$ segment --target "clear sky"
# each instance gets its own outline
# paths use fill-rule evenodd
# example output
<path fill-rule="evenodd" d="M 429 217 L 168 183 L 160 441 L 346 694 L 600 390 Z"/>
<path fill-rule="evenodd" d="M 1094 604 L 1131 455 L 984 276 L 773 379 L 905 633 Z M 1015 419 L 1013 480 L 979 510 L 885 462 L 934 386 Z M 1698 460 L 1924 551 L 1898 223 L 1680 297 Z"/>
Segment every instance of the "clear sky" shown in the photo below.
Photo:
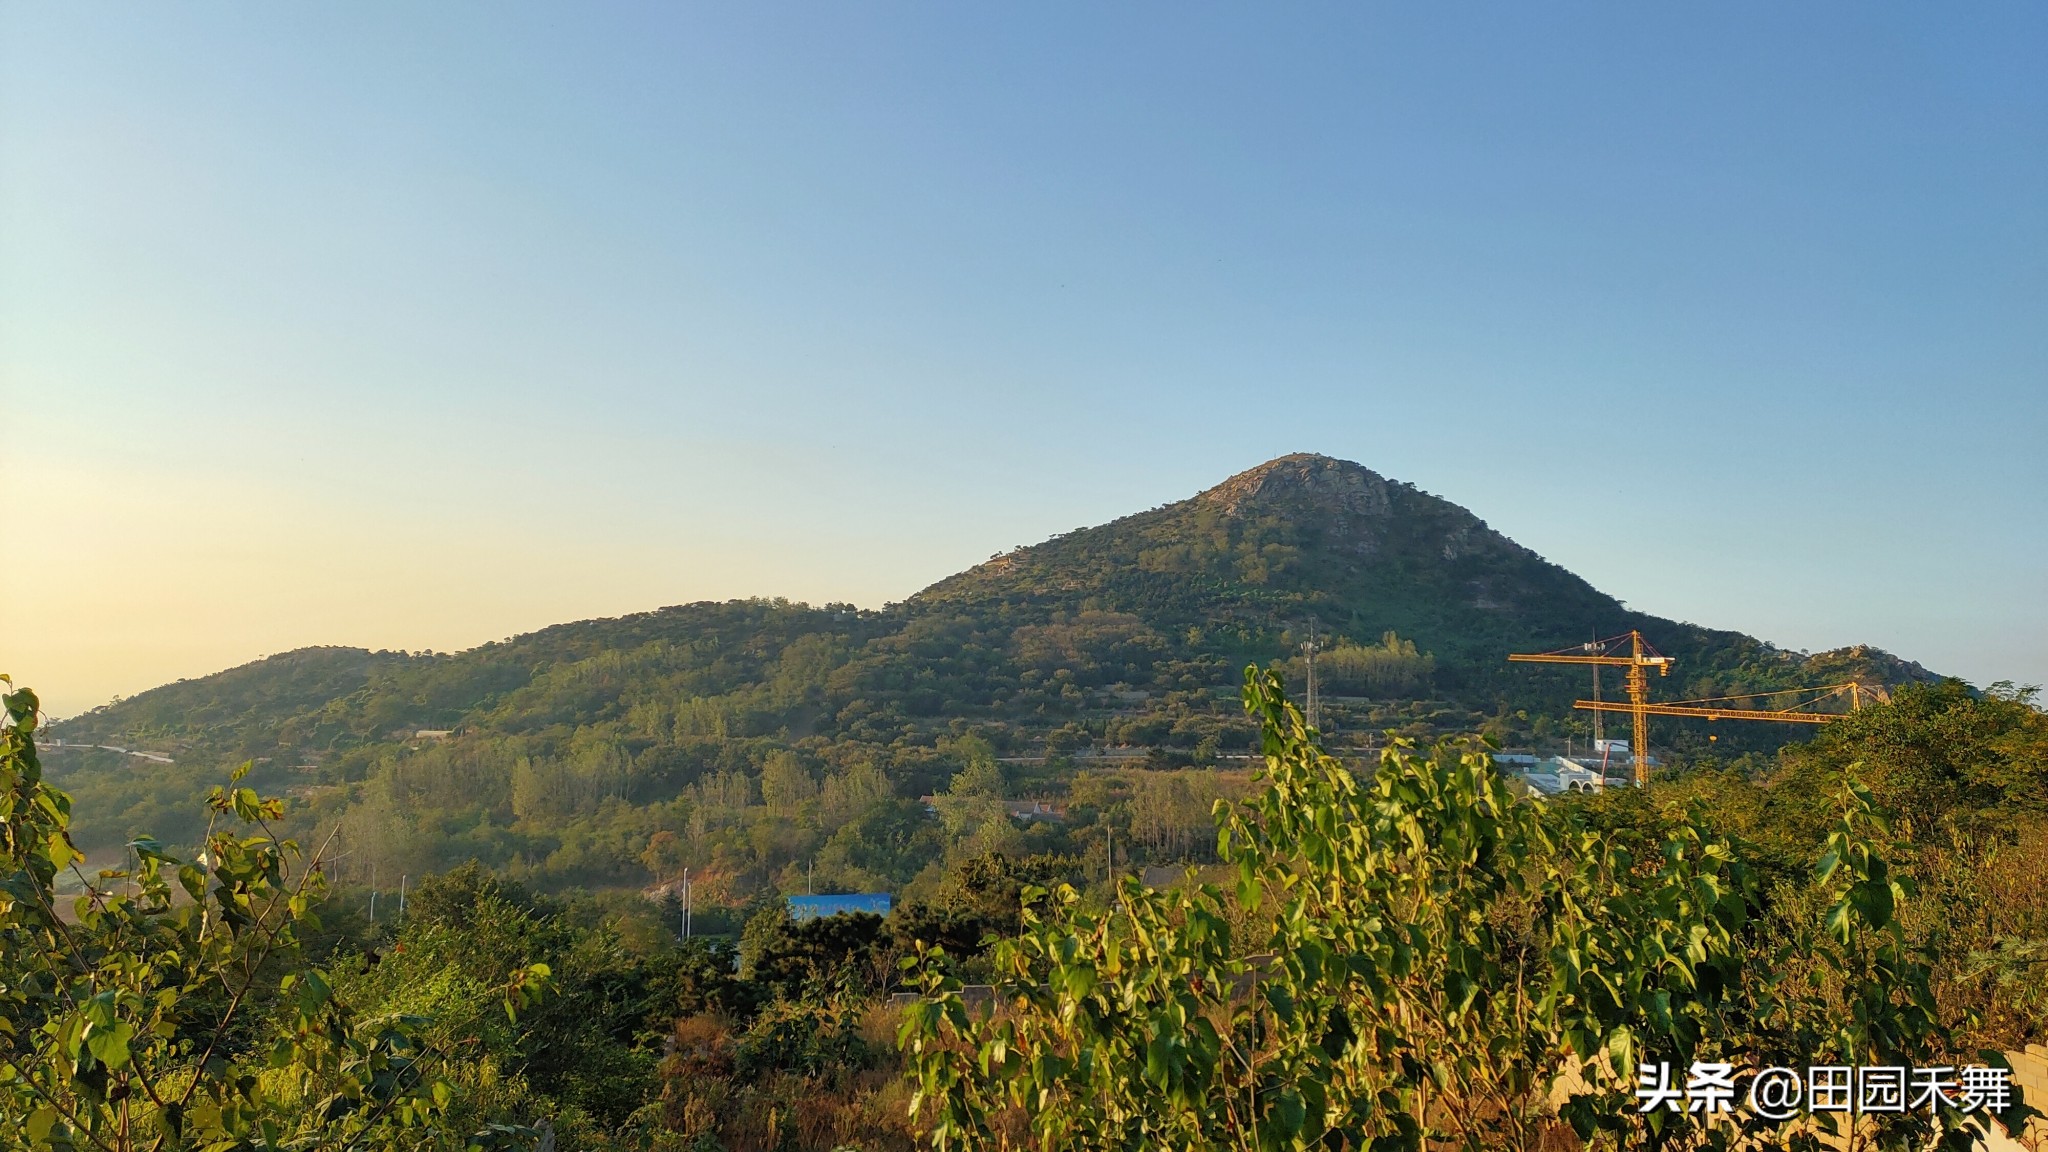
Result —
<path fill-rule="evenodd" d="M 1976 681 L 2048 682 L 2048 15 L 2042 4 L 895 5 L 451 3 L 0 5 L 0 470 L 7 529 L 0 597 L 0 663 L 61 713 L 308 643 L 451 650 L 554 622 L 757 593 L 879 606 L 1010 546 L 1182 497 L 1275 454 L 1324 451 L 1444 495 L 1634 606 L 1813 650 L 1866 641 Z"/>

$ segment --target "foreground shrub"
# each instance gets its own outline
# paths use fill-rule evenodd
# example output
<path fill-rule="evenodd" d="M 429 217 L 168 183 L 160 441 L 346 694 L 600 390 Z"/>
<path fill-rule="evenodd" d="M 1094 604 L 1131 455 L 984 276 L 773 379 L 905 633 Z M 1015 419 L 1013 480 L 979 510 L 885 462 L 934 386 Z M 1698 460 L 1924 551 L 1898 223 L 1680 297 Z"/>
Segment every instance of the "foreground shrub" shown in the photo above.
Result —
<path fill-rule="evenodd" d="M 244 769 L 210 796 L 204 849 L 189 861 L 176 859 L 147 837 L 128 844 L 135 866 L 84 877 L 69 832 L 70 798 L 44 783 L 34 741 L 39 711 L 32 691 L 5 693 L 5 725 L 0 727 L 0 1132 L 9 1146 L 37 1149 L 462 1149 L 531 1142 L 539 1133 L 506 1124 L 470 1128 L 454 1105 L 458 1086 L 441 1074 L 453 1054 L 435 1048 L 427 1019 L 409 1015 L 360 1016 L 336 991 L 328 973 L 304 962 L 300 937 L 319 926 L 313 911 L 324 891 L 319 857 L 272 833 L 284 805 L 238 785 Z M 524 967 L 484 993 L 514 1016 L 546 985 L 546 969 Z M 58 877 L 68 871 L 81 882 L 80 894 L 60 908 Z"/>
<path fill-rule="evenodd" d="M 1219 853 L 1238 873 L 1234 894 L 1203 886 L 1161 893 L 1127 881 L 1111 908 L 1089 907 L 1067 886 L 1038 894 L 1019 938 L 997 946 L 994 1010 L 970 1007 L 934 952 L 913 963 L 924 988 L 900 1035 L 933 1145 L 941 1149 L 1035 1146 L 1050 1149 L 1532 1148 L 1582 1142 L 1615 1147 L 1818 1147 L 1811 1118 L 1782 1122 L 1740 1112 L 1709 1125 L 1683 1112 L 1639 1110 L 1634 1092 L 1641 1063 L 1728 1062 L 1736 1067 L 1961 1064 L 1934 1009 L 1928 958 L 1908 946 L 1897 913 L 1913 889 L 1888 863 L 1869 793 L 1845 779 L 1824 854 L 1805 887 L 1763 889 L 1734 846 L 1682 811 L 1658 812 L 1646 854 L 1583 826 L 1574 810 L 1517 801 L 1481 744 L 1449 742 L 1424 750 L 1397 740 L 1365 777 L 1325 754 L 1274 676 L 1247 670 L 1244 703 L 1263 725 L 1263 789 L 1241 806 L 1218 804 Z M 1976 1118 L 1948 1108 L 1862 1119 L 1853 1136 L 1864 1148 L 1966 1148 Z"/>

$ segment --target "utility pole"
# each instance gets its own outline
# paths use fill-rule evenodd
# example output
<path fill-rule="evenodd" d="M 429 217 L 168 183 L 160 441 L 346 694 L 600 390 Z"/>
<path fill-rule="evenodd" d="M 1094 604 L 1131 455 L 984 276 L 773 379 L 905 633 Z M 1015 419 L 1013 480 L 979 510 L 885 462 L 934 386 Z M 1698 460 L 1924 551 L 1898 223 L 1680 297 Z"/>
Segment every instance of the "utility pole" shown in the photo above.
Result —
<path fill-rule="evenodd" d="M 1601 665 L 1595 664 L 1591 666 L 1592 684 L 1592 698 L 1597 704 L 1601 699 Z M 1595 747 L 1599 748 L 1604 737 L 1603 722 L 1603 713 L 1596 709 L 1593 714 Z M 1604 647 L 1597 639 L 1586 646 L 1586 650 L 1589 654 L 1598 655 L 1604 654 Z"/>
<path fill-rule="evenodd" d="M 376 865 L 373 860 L 371 868 L 371 889 L 369 909 L 369 923 L 373 927 L 375 923 L 377 890 L 376 885 Z"/>
<path fill-rule="evenodd" d="M 1311 615 L 1309 625 L 1309 639 L 1300 646 L 1305 655 L 1307 670 L 1306 720 L 1310 728 L 1319 728 L 1317 683 L 1316 679 L 1314 658 L 1317 647 L 1316 634 L 1317 618 Z"/>
<path fill-rule="evenodd" d="M 406 905 L 407 882 L 408 876 L 402 874 L 398 910 L 398 923 L 402 926 Z"/>

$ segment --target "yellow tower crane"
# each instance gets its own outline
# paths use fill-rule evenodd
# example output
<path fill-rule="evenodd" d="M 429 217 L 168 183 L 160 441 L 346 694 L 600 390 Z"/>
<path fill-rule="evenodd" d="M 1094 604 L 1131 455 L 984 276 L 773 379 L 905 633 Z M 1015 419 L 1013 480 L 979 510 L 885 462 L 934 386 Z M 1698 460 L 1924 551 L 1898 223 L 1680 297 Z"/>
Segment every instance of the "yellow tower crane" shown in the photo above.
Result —
<path fill-rule="evenodd" d="M 1590 665 L 1596 670 L 1603 666 L 1625 666 L 1628 702 L 1601 700 L 1597 699 L 1575 701 L 1574 708 L 1597 712 L 1630 712 L 1633 732 L 1631 751 L 1637 786 L 1648 782 L 1647 741 L 1647 717 L 1655 715 L 1701 718 L 1714 721 L 1726 719 L 1818 724 L 1840 719 L 1843 713 L 1813 710 L 1827 700 L 1846 700 L 1851 711 L 1862 709 L 1867 699 L 1889 702 L 1886 689 L 1854 682 L 1808 689 L 1736 695 L 1652 705 L 1648 699 L 1647 668 L 1656 667 L 1660 675 L 1667 675 L 1674 659 L 1660 654 L 1636 630 L 1624 635 L 1546 653 L 1509 655 L 1509 661 Z M 1789 696 L 1801 697 L 1788 707 L 1730 706 L 1738 702 Z M 1625 639 L 1629 645 L 1628 654 L 1607 654 Z"/>
<path fill-rule="evenodd" d="M 1648 669 L 1654 667 L 1660 675 L 1668 675 L 1673 659 L 1657 653 L 1636 629 L 1626 635 L 1546 653 L 1509 655 L 1510 662 L 1529 662 L 1626 667 L 1627 703 L 1599 701 L 1580 701 L 1579 706 L 1593 705 L 1597 711 L 1629 711 L 1633 719 L 1632 756 L 1636 780 L 1639 786 L 1648 781 L 1647 749 Z M 1627 655 L 1608 655 L 1609 649 L 1622 638 L 1631 644 Z"/>

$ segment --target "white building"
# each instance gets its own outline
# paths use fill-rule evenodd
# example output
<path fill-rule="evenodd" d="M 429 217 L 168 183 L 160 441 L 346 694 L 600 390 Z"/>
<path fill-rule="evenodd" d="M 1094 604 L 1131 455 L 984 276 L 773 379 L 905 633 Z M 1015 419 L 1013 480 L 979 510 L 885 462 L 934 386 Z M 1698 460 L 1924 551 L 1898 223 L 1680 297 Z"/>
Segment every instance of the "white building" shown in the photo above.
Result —
<path fill-rule="evenodd" d="M 1630 762 L 1626 756 L 1616 758 L 1610 755 L 1606 766 L 1609 773 L 1604 781 L 1599 761 L 1590 758 L 1586 761 L 1565 757 L 1549 757 L 1524 770 L 1522 774 L 1532 789 L 1547 795 L 1575 792 L 1599 791 L 1605 786 L 1627 786 L 1633 782 L 1627 775 Z"/>

